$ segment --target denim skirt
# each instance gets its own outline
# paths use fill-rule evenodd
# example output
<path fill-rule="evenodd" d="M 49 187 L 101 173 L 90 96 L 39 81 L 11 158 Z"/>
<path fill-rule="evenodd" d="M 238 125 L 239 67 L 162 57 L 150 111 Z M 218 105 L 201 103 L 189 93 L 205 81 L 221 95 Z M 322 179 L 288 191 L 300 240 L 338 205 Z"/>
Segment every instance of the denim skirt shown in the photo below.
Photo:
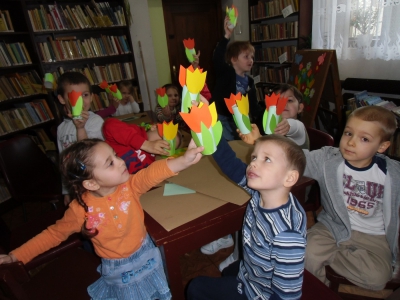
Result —
<path fill-rule="evenodd" d="M 164 300 L 171 299 L 171 294 L 167 282 L 159 249 L 155 247 L 148 234 L 143 242 L 141 247 L 134 253 L 130 257 L 121 259 L 102 259 L 102 263 L 97 270 L 101 275 L 101 278 L 88 287 L 88 292 L 93 300 L 123 300 L 140 299 L 144 300 L 157 299 Z"/>

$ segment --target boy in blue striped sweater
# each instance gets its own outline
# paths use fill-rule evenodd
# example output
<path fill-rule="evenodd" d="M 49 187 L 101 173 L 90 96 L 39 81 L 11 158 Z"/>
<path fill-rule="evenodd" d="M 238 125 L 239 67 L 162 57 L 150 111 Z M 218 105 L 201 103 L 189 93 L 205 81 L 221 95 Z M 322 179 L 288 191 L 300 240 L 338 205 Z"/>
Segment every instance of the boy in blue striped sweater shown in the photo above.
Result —
<path fill-rule="evenodd" d="M 208 277 L 197 277 L 189 284 L 187 294 L 189 300 L 212 299 L 220 300 L 225 299 L 300 299 L 302 286 L 306 243 L 306 214 L 297 200 L 290 192 L 291 188 L 303 174 L 306 163 L 304 153 L 300 147 L 288 138 L 277 135 L 262 136 L 257 140 L 248 166 L 239 159 L 226 141 L 222 139 L 213 157 L 223 172 L 232 180 L 236 182 L 246 190 L 251 196 L 246 212 L 242 229 L 243 255 L 243 260 L 235 263 L 224 269 L 223 276 L 218 278 Z"/>

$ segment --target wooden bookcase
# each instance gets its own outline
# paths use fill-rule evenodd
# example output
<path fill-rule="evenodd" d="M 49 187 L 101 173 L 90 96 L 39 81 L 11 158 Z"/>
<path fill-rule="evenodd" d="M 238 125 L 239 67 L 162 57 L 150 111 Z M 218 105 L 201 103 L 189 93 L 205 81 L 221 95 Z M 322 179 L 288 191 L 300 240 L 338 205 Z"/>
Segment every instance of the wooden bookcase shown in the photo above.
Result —
<path fill-rule="evenodd" d="M 72 70 L 84 73 L 92 84 L 93 92 L 97 94 L 104 91 L 97 86 L 104 78 L 109 84 L 128 79 L 132 81 L 140 101 L 140 95 L 129 29 L 128 18 L 124 6 L 124 0 L 99 1 L 87 0 L 65 0 L 57 1 L 57 11 L 54 10 L 55 2 L 51 0 L 1 0 L 0 5 L 0 10 L 8 10 L 14 27 L 14 31 L 0 31 L 0 42 L 8 44 L 12 43 L 23 42 L 31 59 L 31 63 L 13 64 L 9 66 L 2 64 L 0 68 L 0 77 L 12 77 L 31 72 L 38 83 L 42 84 L 42 79 L 45 73 L 53 73 L 56 79 L 64 72 Z M 57 106 L 57 100 L 51 92 L 47 94 L 45 90 L 38 93 L 22 95 L 23 91 L 19 90 L 19 94 L 11 97 L 5 97 L 0 94 L 0 126 L 2 125 L 1 115 L 6 111 L 20 109 L 25 103 L 34 102 L 40 99 L 44 100 L 52 117 L 45 121 L 33 124 L 27 124 L 22 120 L 23 126 L 5 129 L 0 127 L 0 141 L 18 133 L 29 132 L 32 127 L 45 128 L 50 136 L 50 127 L 56 127 L 61 121 L 61 116 Z M 104 108 L 106 103 L 100 101 L 94 108 Z M 16 123 L 19 123 L 18 113 Z"/>
<path fill-rule="evenodd" d="M 255 55 L 254 64 L 252 70 L 252 76 L 259 76 L 259 82 L 257 86 L 263 95 L 272 87 L 278 83 L 287 82 L 289 77 L 289 71 L 294 58 L 294 53 L 299 49 L 307 47 L 306 42 L 311 36 L 312 0 L 306 0 L 249 0 L 250 40 L 255 49 Z M 290 4 L 293 13 L 286 15 L 282 10 L 287 9 Z"/>

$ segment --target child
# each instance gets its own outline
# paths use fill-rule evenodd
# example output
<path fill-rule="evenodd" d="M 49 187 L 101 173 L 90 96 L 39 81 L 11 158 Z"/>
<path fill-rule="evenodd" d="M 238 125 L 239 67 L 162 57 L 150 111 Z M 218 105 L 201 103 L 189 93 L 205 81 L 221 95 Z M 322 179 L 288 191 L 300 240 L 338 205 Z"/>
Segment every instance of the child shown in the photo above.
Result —
<path fill-rule="evenodd" d="M 223 126 L 223 137 L 227 140 L 239 139 L 236 130 L 236 126 L 232 116 L 225 104 L 224 98 L 229 98 L 231 94 L 236 94 L 240 92 L 244 95 L 248 95 L 250 110 L 250 116 L 253 122 L 260 126 L 261 125 L 263 109 L 258 105 L 254 80 L 245 73 L 252 69 L 254 54 L 254 47 L 247 41 L 237 41 L 232 43 L 228 46 L 229 39 L 233 30 L 228 27 L 229 19 L 227 16 L 224 21 L 224 26 L 225 34 L 223 39 L 217 45 L 213 55 L 213 62 L 215 67 L 216 77 L 216 83 L 212 93 L 212 98 L 211 102 L 215 101 L 219 119 Z"/>
<path fill-rule="evenodd" d="M 158 122 L 162 123 L 163 121 L 169 122 L 173 121 L 175 125 L 176 123 L 184 125 L 183 120 L 179 113 L 180 111 L 180 95 L 178 87 L 172 84 L 166 84 L 162 87 L 166 89 L 166 93 L 168 97 L 168 104 L 163 109 L 158 103 L 155 109 L 155 113 L 157 117 Z"/>
<path fill-rule="evenodd" d="M 360 287 L 376 290 L 383 289 L 387 281 L 391 279 L 398 249 L 399 216 L 400 196 L 400 164 L 381 154 L 390 146 L 390 139 L 396 129 L 396 118 L 392 112 L 379 106 L 365 106 L 357 109 L 349 116 L 338 148 L 330 147 L 324 147 L 319 150 L 310 152 L 306 151 L 307 165 L 304 175 L 316 179 L 320 188 L 323 210 L 318 216 L 318 222 L 308 232 L 305 268 L 317 277 L 323 282 L 328 283 L 325 274 L 325 265 L 330 265 L 334 271 Z"/>
<path fill-rule="evenodd" d="M 276 134 L 284 135 L 292 140 L 303 149 L 309 149 L 309 141 L 307 132 L 303 123 L 297 119 L 299 114 L 303 111 L 304 106 L 302 102 L 303 97 L 296 87 L 283 83 L 273 89 L 273 93 L 277 94 L 281 93 L 281 97 L 288 97 L 288 102 L 282 114 L 283 119 L 277 126 L 274 132 Z M 231 247 L 234 244 L 232 236 L 228 235 L 201 247 L 201 252 L 204 254 L 211 255 L 223 248 Z M 237 129 L 240 138 L 248 144 L 253 144 L 261 135 L 256 125 L 252 123 L 252 133 L 244 135 Z M 236 246 L 233 253 L 224 260 L 219 266 L 220 272 L 229 265 L 239 259 L 239 248 Z"/>
<path fill-rule="evenodd" d="M 306 243 L 306 217 L 303 209 L 296 199 L 290 192 L 291 188 L 303 174 L 306 162 L 301 148 L 292 141 L 283 136 L 275 135 L 262 136 L 257 140 L 248 166 L 237 157 L 226 141 L 222 138 L 213 157 L 223 172 L 232 180 L 237 183 L 249 192 L 251 198 L 246 211 L 242 230 L 244 259 L 240 263 L 240 268 L 238 272 L 232 271 L 239 266 L 239 261 L 231 265 L 225 270 L 224 275 L 231 275 L 218 278 L 206 277 L 195 278 L 188 287 L 188 299 L 299 299 L 301 295 L 304 259 Z"/>
<path fill-rule="evenodd" d="M 58 78 L 57 97 L 62 107 L 60 109 L 63 113 L 64 119 L 57 129 L 57 137 L 58 149 L 61 152 L 77 141 L 78 141 L 88 138 L 98 138 L 104 140 L 102 133 L 103 119 L 89 110 L 92 100 L 92 96 L 91 85 L 88 79 L 80 72 L 65 72 Z M 73 90 L 77 92 L 82 92 L 83 104 L 83 109 L 81 115 L 81 119 L 72 119 L 71 108 L 69 101 L 68 94 Z M 70 202 L 70 198 L 65 187 L 63 187 L 64 203 L 66 205 Z"/>
<path fill-rule="evenodd" d="M 123 160 L 117 156 L 111 147 L 99 139 L 87 139 L 76 143 L 64 151 L 61 156 L 61 172 L 70 185 L 76 192 L 77 199 L 72 201 L 63 218 L 26 243 L 9 254 L 0 256 L 0 263 L 9 263 L 19 260 L 26 264 L 36 256 L 57 245 L 74 232 L 80 232 L 83 227 L 91 238 L 96 252 L 102 259 L 101 265 L 98 269 L 102 277 L 87 288 L 92 299 L 170 299 L 171 297 L 164 273 L 160 251 L 154 246 L 146 231 L 143 211 L 138 197 L 157 184 L 196 163 L 200 160 L 203 147 L 196 147 L 193 141 L 184 155 L 175 159 L 160 160 L 134 175 L 130 175 Z"/>
<path fill-rule="evenodd" d="M 117 116 L 134 113 L 139 113 L 140 109 L 139 105 L 136 101 L 133 96 L 134 94 L 134 87 L 131 81 L 127 80 L 123 80 L 119 82 L 118 81 L 117 85 L 122 95 L 122 100 L 118 100 L 109 95 L 109 98 L 114 101 L 116 107 L 116 111 L 113 115 L 113 116 Z"/>
<path fill-rule="evenodd" d="M 155 161 L 155 157 L 154 154 L 164 155 L 168 155 L 168 152 L 164 149 L 169 149 L 169 143 L 160 137 L 154 124 L 147 133 L 144 128 L 134 124 L 128 124 L 114 118 L 110 118 L 104 121 L 103 132 L 106 142 L 113 148 L 117 155 L 123 159 L 127 166 L 129 173 L 133 174 L 141 169 L 146 167 Z M 180 141 L 178 133 L 177 148 Z"/>

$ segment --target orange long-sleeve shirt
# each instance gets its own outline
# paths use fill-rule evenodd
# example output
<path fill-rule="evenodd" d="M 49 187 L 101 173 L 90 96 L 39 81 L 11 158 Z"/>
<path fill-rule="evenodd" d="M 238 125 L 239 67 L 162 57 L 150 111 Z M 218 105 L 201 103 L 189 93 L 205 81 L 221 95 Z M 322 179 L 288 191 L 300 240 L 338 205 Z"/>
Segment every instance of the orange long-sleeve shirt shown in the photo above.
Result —
<path fill-rule="evenodd" d="M 169 169 L 165 160 L 160 160 L 155 162 L 148 167 L 131 176 L 127 182 L 119 186 L 115 192 L 104 197 L 98 198 L 87 192 L 83 195 L 83 199 L 89 208 L 87 214 L 76 200 L 72 201 L 69 207 L 62 218 L 42 232 L 18 248 L 11 252 L 16 258 L 25 264 L 38 255 L 58 245 L 72 234 L 80 231 L 86 216 L 88 220 L 87 227 L 94 227 L 98 229 L 98 234 L 92 240 L 96 252 L 100 257 L 111 259 L 126 258 L 139 249 L 146 234 L 146 229 L 144 223 L 144 213 L 139 200 L 140 195 L 141 195 L 162 181 L 176 174 Z"/>

